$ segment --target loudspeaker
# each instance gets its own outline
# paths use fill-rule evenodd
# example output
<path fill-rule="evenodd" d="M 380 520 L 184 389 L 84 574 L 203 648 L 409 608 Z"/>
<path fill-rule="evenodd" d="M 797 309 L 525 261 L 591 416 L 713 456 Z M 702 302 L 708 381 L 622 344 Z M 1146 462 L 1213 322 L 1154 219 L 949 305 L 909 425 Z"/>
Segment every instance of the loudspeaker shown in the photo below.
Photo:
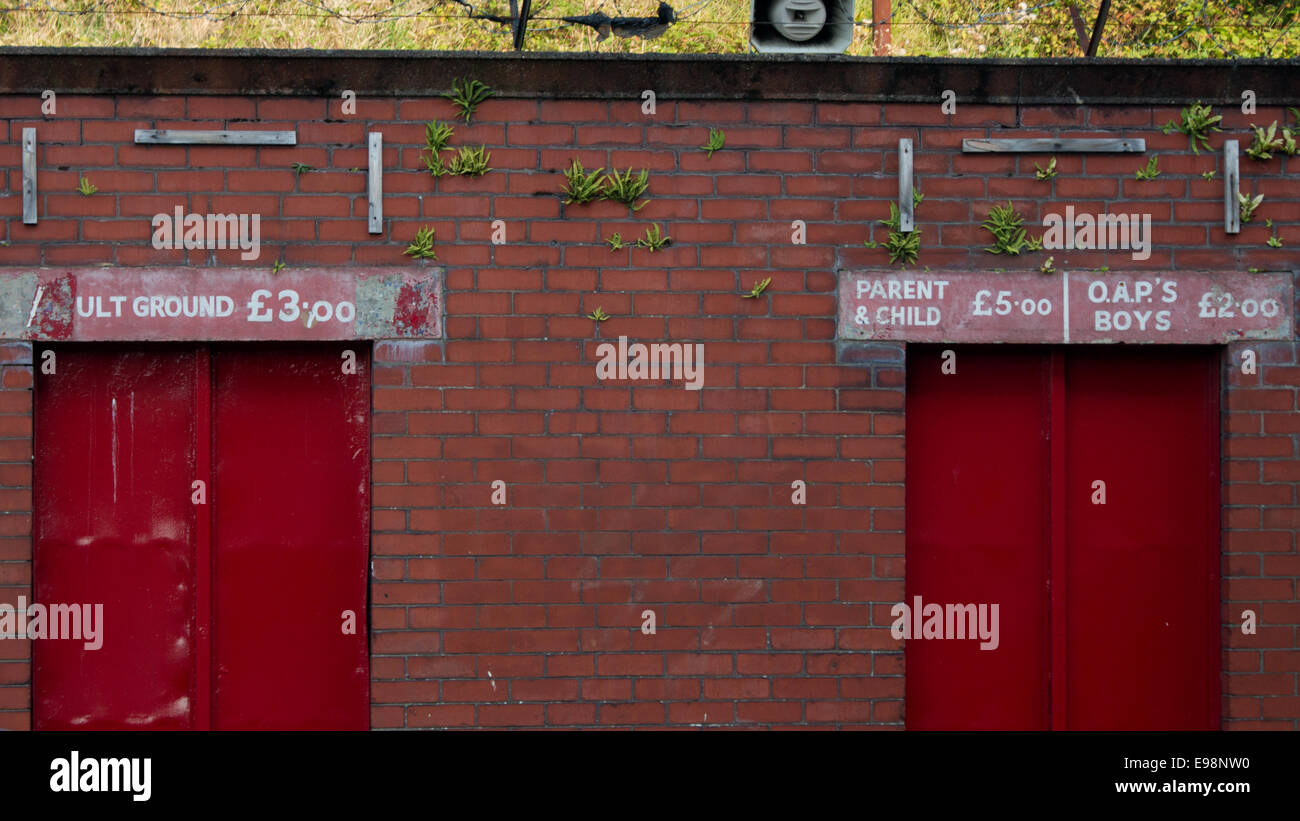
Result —
<path fill-rule="evenodd" d="M 771 53 L 842 53 L 849 47 L 853 39 L 854 5 L 853 0 L 751 0 L 751 19 L 750 42 L 756 51 Z"/>

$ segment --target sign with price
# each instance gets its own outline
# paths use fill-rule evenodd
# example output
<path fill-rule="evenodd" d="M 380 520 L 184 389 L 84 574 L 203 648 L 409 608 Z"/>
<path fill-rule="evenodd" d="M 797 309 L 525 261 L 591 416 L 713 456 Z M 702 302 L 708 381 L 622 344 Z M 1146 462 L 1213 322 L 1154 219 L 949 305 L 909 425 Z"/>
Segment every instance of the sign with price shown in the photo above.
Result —
<path fill-rule="evenodd" d="M 442 334 L 442 269 L 283 269 L 277 272 L 242 268 L 164 269 L 120 269 L 38 270 L 0 276 L 0 338 L 52 339 L 82 341 L 135 340 L 177 341 L 186 340 L 338 340 L 398 338 L 439 338 Z"/>
<path fill-rule="evenodd" d="M 1294 297 L 1291 273 L 1133 273 L 1063 272 L 1047 275 L 1037 273 L 891 272 L 854 272 L 840 278 L 839 336 L 846 339 L 970 343 L 1126 343 L 1215 344 L 1240 339 L 1285 339 L 1294 333 Z"/>

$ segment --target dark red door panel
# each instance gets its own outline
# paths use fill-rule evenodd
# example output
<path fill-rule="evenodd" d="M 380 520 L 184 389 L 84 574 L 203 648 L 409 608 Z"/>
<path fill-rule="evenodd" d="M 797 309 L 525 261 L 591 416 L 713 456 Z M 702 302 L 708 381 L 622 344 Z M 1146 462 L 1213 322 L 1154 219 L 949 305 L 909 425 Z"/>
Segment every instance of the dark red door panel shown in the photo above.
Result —
<path fill-rule="evenodd" d="M 1047 522 L 1046 360 L 1037 349 L 961 347 L 955 374 L 941 373 L 941 347 L 909 346 L 907 353 L 906 498 L 906 594 L 909 607 L 919 595 L 923 604 L 998 604 L 998 647 L 981 651 L 979 640 L 909 640 L 906 644 L 906 719 L 909 729 L 1043 729 L 1047 728 L 1048 666 L 1045 545 Z"/>
<path fill-rule="evenodd" d="M 1067 546 L 1068 727 L 1072 729 L 1212 729 L 1218 726 L 1218 459 L 1217 353 L 1199 348 L 1163 348 L 1110 351 L 1087 349 L 1070 351 L 1066 378 Z M 1105 504 L 1092 504 L 1094 481 L 1105 482 Z"/>
<path fill-rule="evenodd" d="M 56 373 L 38 375 L 35 396 L 35 450 L 34 601 L 43 604 L 102 604 L 101 647 L 87 650 L 83 640 L 33 641 L 34 724 L 37 729 L 147 729 L 192 728 L 195 723 L 194 507 L 190 504 L 195 452 L 194 439 L 195 358 L 192 349 L 120 349 L 99 345 L 54 347 Z"/>
<path fill-rule="evenodd" d="M 215 495 L 219 500 L 214 521 L 216 714 L 217 729 L 366 729 L 369 722 L 366 612 L 369 527 L 369 349 L 355 345 L 218 348 L 215 353 L 214 428 Z M 344 373 L 344 349 L 356 353 L 356 373 Z M 344 610 L 355 615 L 355 633 L 344 633 Z"/>
<path fill-rule="evenodd" d="M 1218 351 L 1193 347 L 1057 348 L 955 346 L 957 373 L 941 373 L 939 346 L 909 346 L 907 410 L 907 596 L 930 604 L 1001 603 L 1001 647 L 981 652 L 973 641 L 910 639 L 906 646 L 907 725 L 914 728 L 1197 729 L 1218 727 Z M 1095 482 L 1104 482 L 1105 504 L 1094 504 Z"/>

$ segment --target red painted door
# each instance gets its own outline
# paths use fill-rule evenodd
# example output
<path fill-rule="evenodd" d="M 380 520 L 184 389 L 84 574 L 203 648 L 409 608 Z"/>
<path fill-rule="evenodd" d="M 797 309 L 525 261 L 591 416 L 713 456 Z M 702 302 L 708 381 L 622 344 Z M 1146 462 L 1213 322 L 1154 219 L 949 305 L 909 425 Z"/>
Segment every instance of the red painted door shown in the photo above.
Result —
<path fill-rule="evenodd" d="M 358 729 L 368 726 L 366 594 L 369 493 L 369 360 L 366 346 L 220 347 L 199 346 L 54 346 L 55 374 L 38 373 L 36 400 L 34 599 L 41 604 L 102 604 L 102 647 L 62 640 L 33 642 L 34 725 L 39 729 L 192 728 Z"/>
<path fill-rule="evenodd" d="M 981 651 L 979 641 L 926 638 L 906 642 L 908 727 L 928 729 L 1186 729 L 1218 727 L 1218 352 L 1197 347 L 1069 348 L 909 346 L 907 412 L 907 594 L 909 602 L 1000 605 L 999 646 Z M 943 350 L 956 352 L 956 373 L 942 373 Z"/>
<path fill-rule="evenodd" d="M 1217 352 L 1198 348 L 1160 347 L 1116 353 L 1089 348 L 1069 352 L 1066 374 L 1066 635 L 1068 678 L 1066 728 L 1092 730 L 1217 729 L 1219 716 L 1218 567 L 1219 454 Z M 1105 504 L 1093 504 L 1094 482 L 1104 482 Z"/>
<path fill-rule="evenodd" d="M 917 604 L 972 604 L 998 605 L 999 642 L 995 649 L 981 650 L 979 641 L 919 640 L 906 642 L 906 725 L 921 729 L 1038 729 L 1046 727 L 1048 712 L 1047 570 L 1048 486 L 1049 453 L 1045 425 L 1049 368 L 1041 353 L 1031 348 L 960 348 L 955 374 L 941 372 L 941 349 L 908 347 L 906 424 L 906 604 Z"/>
<path fill-rule="evenodd" d="M 215 358 L 215 592 L 217 623 L 215 643 L 217 729 L 367 729 L 369 725 L 366 611 L 369 526 L 369 375 L 366 357 L 360 356 L 353 373 L 344 373 L 343 345 L 216 349 Z"/>
<path fill-rule="evenodd" d="M 197 727 L 195 680 L 195 509 L 190 502 L 190 484 L 195 474 L 195 376 L 193 351 L 170 348 L 121 348 L 107 346 L 55 348 L 55 375 L 38 375 L 35 405 L 33 601 L 46 607 L 74 605 L 93 618 L 98 604 L 104 624 L 80 625 L 84 639 L 33 640 L 33 714 L 36 729 L 184 729 Z M 95 629 L 100 647 L 89 650 L 84 636 L 87 625 Z"/>

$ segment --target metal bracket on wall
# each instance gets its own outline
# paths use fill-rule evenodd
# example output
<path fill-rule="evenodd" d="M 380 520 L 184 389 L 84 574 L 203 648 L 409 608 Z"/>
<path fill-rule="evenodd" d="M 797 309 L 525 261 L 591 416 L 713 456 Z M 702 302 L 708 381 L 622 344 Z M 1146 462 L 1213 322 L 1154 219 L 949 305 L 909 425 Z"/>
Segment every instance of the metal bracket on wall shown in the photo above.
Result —
<path fill-rule="evenodd" d="M 160 130 L 138 129 L 134 133 L 134 142 L 138 144 L 188 144 L 213 145 L 296 145 L 296 131 L 230 131 L 208 130 Z"/>
<path fill-rule="evenodd" d="M 1240 233 L 1239 192 L 1239 142 L 1235 140 L 1226 140 L 1224 144 L 1224 229 L 1226 234 L 1236 234 Z"/>
<path fill-rule="evenodd" d="M 381 234 L 383 218 L 383 196 L 382 133 L 371 131 L 368 135 L 368 233 L 373 234 Z"/>
<path fill-rule="evenodd" d="M 37 224 L 36 141 L 35 128 L 22 128 L 22 203 L 23 215 L 22 220 L 24 224 Z"/>
<path fill-rule="evenodd" d="M 1145 139 L 1129 139 L 1089 138 L 1067 139 L 1041 138 L 1043 139 L 962 139 L 962 151 L 968 153 L 1145 153 Z"/>
<path fill-rule="evenodd" d="M 900 138 L 898 150 L 899 180 L 899 232 L 914 232 L 913 195 L 913 154 L 912 141 L 907 138 Z"/>

